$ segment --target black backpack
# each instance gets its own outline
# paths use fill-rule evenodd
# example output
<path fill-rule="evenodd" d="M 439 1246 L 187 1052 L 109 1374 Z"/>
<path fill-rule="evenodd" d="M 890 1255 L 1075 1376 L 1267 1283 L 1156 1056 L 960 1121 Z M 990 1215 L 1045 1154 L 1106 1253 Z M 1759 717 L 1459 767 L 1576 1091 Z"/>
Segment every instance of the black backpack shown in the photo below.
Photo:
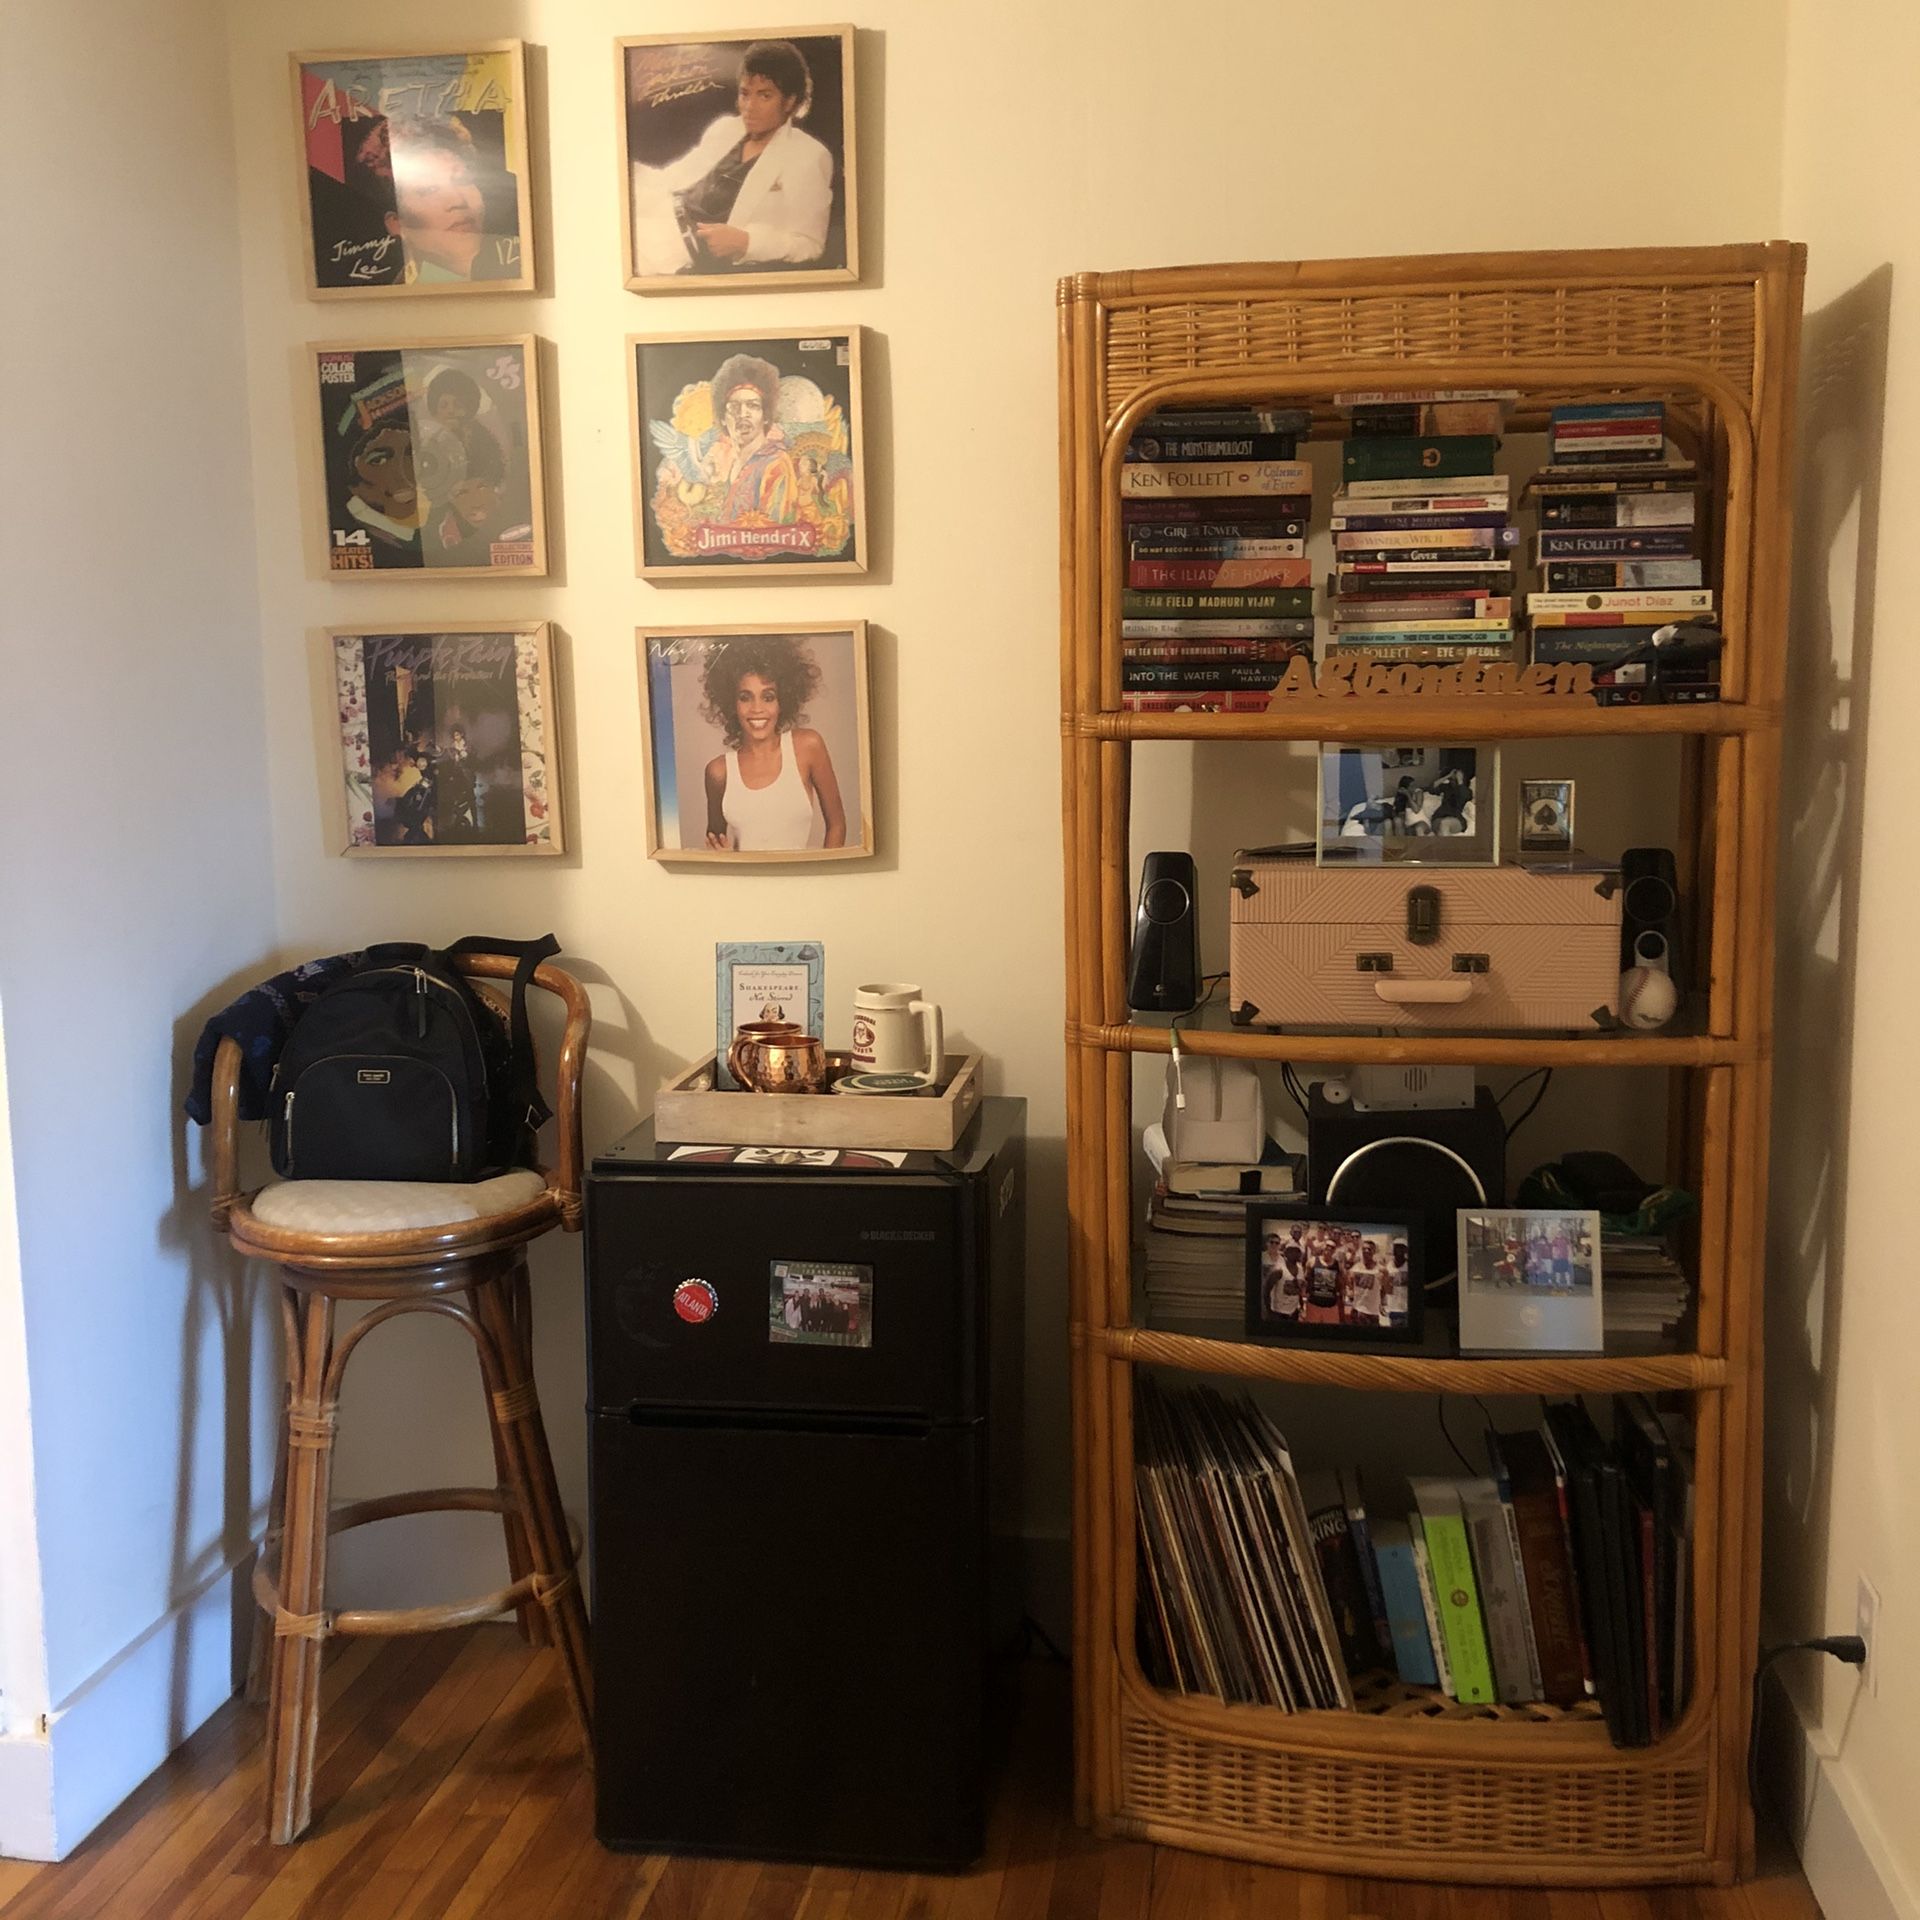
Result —
<path fill-rule="evenodd" d="M 368 967 L 333 984 L 300 1016 L 280 1056 L 273 1081 L 270 1127 L 272 1163 L 284 1178 L 467 1182 L 532 1162 L 534 1135 L 551 1111 L 539 1094 L 525 994 L 533 972 L 559 946 L 552 934 L 528 943 L 469 936 L 440 953 L 424 952 L 418 964 Z M 516 957 L 509 1021 L 480 996 L 453 964 L 454 957 L 479 951 Z"/>

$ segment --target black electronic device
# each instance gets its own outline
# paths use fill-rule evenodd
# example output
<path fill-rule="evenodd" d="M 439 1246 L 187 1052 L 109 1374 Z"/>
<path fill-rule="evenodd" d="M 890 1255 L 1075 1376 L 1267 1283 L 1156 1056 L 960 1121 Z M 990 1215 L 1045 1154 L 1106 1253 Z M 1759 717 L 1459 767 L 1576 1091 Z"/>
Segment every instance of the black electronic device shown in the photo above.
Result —
<path fill-rule="evenodd" d="M 1193 856 L 1184 852 L 1153 852 L 1146 855 L 1142 869 L 1128 978 L 1128 1006 L 1139 1011 L 1182 1012 L 1190 1010 L 1199 999 L 1200 985 L 1196 914 L 1197 874 Z"/>
<path fill-rule="evenodd" d="M 1677 867 L 1672 850 L 1659 847 L 1628 848 L 1621 856 L 1622 913 L 1621 924 L 1621 965 L 1623 973 L 1634 966 L 1665 964 L 1679 990 L 1686 991 L 1679 937 L 1679 903 Z"/>
<path fill-rule="evenodd" d="M 1017 1638 L 1024 1227 L 1024 1101 L 990 1098 L 956 1148 L 891 1155 L 822 1149 L 814 1164 L 771 1164 L 766 1148 L 673 1148 L 646 1123 L 594 1160 L 586 1193 L 589 1471 L 596 1833 L 612 1849 L 958 1869 L 983 1848 L 994 1652 Z"/>
<path fill-rule="evenodd" d="M 1320 1084 L 1310 1090 L 1308 1112 L 1309 1190 L 1313 1201 L 1353 1209 L 1373 1205 L 1419 1211 L 1428 1284 L 1452 1274 L 1457 1268 L 1457 1211 L 1462 1208 L 1505 1204 L 1505 1126 L 1490 1089 L 1477 1087 L 1473 1107 L 1368 1111 L 1328 1100 Z"/>

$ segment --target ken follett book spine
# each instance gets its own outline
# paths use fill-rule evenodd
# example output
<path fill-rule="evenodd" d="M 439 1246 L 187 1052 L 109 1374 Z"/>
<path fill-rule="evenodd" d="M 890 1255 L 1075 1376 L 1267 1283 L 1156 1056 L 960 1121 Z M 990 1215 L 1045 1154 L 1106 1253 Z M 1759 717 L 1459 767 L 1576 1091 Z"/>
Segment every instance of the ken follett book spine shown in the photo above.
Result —
<path fill-rule="evenodd" d="M 1547 562 L 1543 568 L 1545 588 L 1552 591 L 1667 590 L 1702 586 L 1703 566 L 1699 559 L 1675 559 L 1671 560 Z"/>
<path fill-rule="evenodd" d="M 1540 561 L 1555 560 L 1672 557 L 1691 557 L 1695 536 L 1688 528 L 1654 528 L 1650 529 L 1574 530 L 1545 530 L 1535 537 L 1535 558 Z"/>
<path fill-rule="evenodd" d="M 1490 472 L 1499 443 L 1496 435 L 1450 435 L 1426 437 L 1398 436 L 1360 437 L 1343 443 L 1342 475 L 1348 482 L 1484 474 Z"/>
<path fill-rule="evenodd" d="M 1290 461 L 1144 462 L 1123 466 L 1119 479 L 1122 497 L 1215 498 L 1312 494 L 1312 471 L 1304 462 Z"/>

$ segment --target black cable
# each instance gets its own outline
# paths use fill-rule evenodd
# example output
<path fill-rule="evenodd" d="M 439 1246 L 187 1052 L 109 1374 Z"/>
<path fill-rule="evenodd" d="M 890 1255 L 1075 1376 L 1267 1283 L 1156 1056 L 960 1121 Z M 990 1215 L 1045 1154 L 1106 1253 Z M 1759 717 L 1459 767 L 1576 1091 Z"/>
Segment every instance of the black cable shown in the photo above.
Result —
<path fill-rule="evenodd" d="M 1508 1123 L 1503 1119 L 1503 1137 L 1508 1143 L 1518 1130 L 1540 1105 L 1553 1080 L 1554 1070 L 1550 1068 L 1533 1070 L 1543 1076 L 1538 1089 L 1531 1100 L 1516 1119 Z M 1527 1078 L 1532 1078 L 1531 1073 L 1508 1089 L 1508 1098 Z"/>
<path fill-rule="evenodd" d="M 1303 1086 L 1290 1062 L 1282 1062 L 1281 1067 L 1281 1076 L 1284 1089 L 1304 1116 L 1308 1111 L 1308 1105 Z"/>
<path fill-rule="evenodd" d="M 1050 1663 L 1064 1667 L 1070 1665 L 1068 1657 L 1031 1613 L 1023 1613 L 1021 1621 L 1021 1644 L 1018 1657 L 1025 1659 L 1033 1657 L 1033 1647 L 1036 1640 L 1043 1649 Z"/>
<path fill-rule="evenodd" d="M 1447 1396 L 1444 1392 L 1436 1396 L 1438 1423 L 1443 1436 L 1454 1455 L 1470 1476 L 1476 1471 L 1471 1462 L 1456 1442 L 1447 1424 L 1446 1407 Z"/>
<path fill-rule="evenodd" d="M 1750 1807 L 1757 1815 L 1760 1804 L 1759 1777 L 1760 1735 L 1764 1677 L 1774 1661 L 1786 1653 L 1809 1651 L 1826 1654 L 1856 1668 L 1864 1667 L 1868 1655 L 1865 1640 L 1859 1635 L 1831 1635 L 1777 1646 L 1762 1650 L 1754 1672 L 1747 1755 L 1747 1781 Z"/>

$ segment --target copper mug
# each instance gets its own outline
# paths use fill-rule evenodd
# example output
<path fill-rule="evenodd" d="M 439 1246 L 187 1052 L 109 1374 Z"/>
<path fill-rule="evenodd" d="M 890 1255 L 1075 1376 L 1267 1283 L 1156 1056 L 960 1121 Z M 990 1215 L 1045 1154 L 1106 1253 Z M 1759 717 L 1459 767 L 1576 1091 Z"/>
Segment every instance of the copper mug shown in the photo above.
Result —
<path fill-rule="evenodd" d="M 795 1024 L 780 1022 L 752 1022 L 740 1026 L 728 1051 L 727 1067 L 743 1089 L 765 1093 L 817 1093 L 824 1088 L 827 1077 L 826 1051 L 820 1038 L 803 1033 Z"/>

